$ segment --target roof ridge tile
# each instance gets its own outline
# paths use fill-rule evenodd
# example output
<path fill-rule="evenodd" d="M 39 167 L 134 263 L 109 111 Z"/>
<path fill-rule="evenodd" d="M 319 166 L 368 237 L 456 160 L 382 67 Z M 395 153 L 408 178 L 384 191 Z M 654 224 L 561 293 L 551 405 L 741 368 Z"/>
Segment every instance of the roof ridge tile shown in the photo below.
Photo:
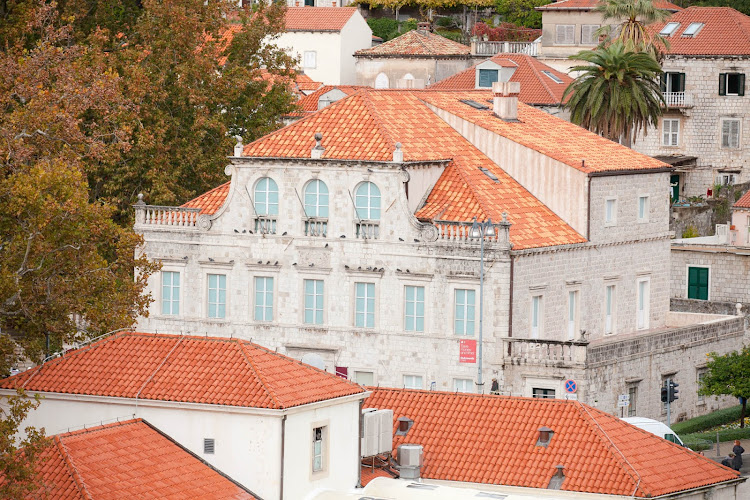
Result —
<path fill-rule="evenodd" d="M 73 462 L 73 460 L 66 446 L 62 441 L 61 437 L 56 435 L 53 438 L 56 448 L 62 459 L 68 472 L 73 480 L 82 498 L 93 500 L 93 498 L 89 492 L 78 470 Z"/>
<path fill-rule="evenodd" d="M 247 351 L 247 347 L 244 342 L 239 339 L 232 339 L 240 346 L 240 351 L 253 372 L 261 383 L 261 386 L 271 400 L 274 408 L 279 409 L 286 408 L 280 401 L 275 392 L 269 385 L 266 379 L 261 373 L 260 368 L 256 366 L 251 356 Z"/>

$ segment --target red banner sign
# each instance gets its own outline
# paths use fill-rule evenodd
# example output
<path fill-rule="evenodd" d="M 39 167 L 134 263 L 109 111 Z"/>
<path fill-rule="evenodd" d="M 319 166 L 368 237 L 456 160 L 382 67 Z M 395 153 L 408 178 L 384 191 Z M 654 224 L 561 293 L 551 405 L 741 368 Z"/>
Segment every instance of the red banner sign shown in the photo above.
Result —
<path fill-rule="evenodd" d="M 459 363 L 476 363 L 477 341 L 472 339 L 460 339 L 459 344 Z"/>

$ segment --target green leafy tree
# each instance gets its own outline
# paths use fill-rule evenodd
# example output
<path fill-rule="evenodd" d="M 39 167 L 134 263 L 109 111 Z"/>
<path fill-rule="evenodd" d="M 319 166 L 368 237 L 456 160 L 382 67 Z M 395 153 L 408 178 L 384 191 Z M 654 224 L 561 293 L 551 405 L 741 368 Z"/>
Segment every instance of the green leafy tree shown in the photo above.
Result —
<path fill-rule="evenodd" d="M 733 351 L 724 355 L 720 355 L 714 352 L 708 353 L 707 371 L 700 383 L 699 394 L 706 395 L 726 395 L 741 398 L 742 408 L 740 422 L 740 427 L 744 427 L 746 412 L 747 399 L 750 395 L 750 347 L 744 347 L 741 352 Z"/>
<path fill-rule="evenodd" d="M 595 10 L 602 13 L 604 25 L 597 31 L 600 35 L 604 35 L 611 41 L 620 41 L 628 50 L 649 52 L 656 60 L 660 60 L 663 54 L 663 49 L 669 47 L 668 41 L 657 33 L 652 35 L 647 28 L 648 24 L 663 21 L 672 14 L 665 10 L 655 8 L 651 0 L 607 0 L 597 5 Z M 615 25 L 606 24 L 612 19 L 619 23 Z"/>
<path fill-rule="evenodd" d="M 571 71 L 580 74 L 565 91 L 563 99 L 569 98 L 565 107 L 570 111 L 572 122 L 615 141 L 620 141 L 629 145 L 633 137 L 651 125 L 656 126 L 661 115 L 664 102 L 659 86 L 660 65 L 647 53 L 629 51 L 622 42 L 617 41 L 612 44 L 588 51 L 583 51 L 570 58 L 585 61 L 587 65 L 573 67 Z"/>
<path fill-rule="evenodd" d="M 45 436 L 45 430 L 28 426 L 24 429 L 25 437 L 20 440 L 18 433 L 22 423 L 30 411 L 36 409 L 40 403 L 38 396 L 33 399 L 28 397 L 22 389 L 18 389 L 17 395 L 8 397 L 0 406 L 0 498 L 12 500 L 20 500 L 28 498 L 43 486 L 39 471 L 43 452 L 49 446 L 50 442 Z"/>
<path fill-rule="evenodd" d="M 495 4 L 495 9 L 498 14 L 502 16 L 505 21 L 523 27 L 539 29 L 542 27 L 542 12 L 535 10 L 536 7 L 548 4 L 548 0 L 497 0 Z"/>

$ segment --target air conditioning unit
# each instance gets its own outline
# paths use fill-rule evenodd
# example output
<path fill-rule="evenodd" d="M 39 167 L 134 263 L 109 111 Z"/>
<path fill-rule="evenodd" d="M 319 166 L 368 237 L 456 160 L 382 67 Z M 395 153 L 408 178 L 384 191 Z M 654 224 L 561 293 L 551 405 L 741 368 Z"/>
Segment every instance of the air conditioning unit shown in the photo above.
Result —
<path fill-rule="evenodd" d="M 408 444 L 403 444 L 398 447 L 398 459 L 400 475 L 401 479 L 420 479 L 420 470 L 422 466 L 423 450 L 422 445 Z"/>
<path fill-rule="evenodd" d="M 380 410 L 368 409 L 363 410 L 363 427 L 361 449 L 361 457 L 368 457 L 392 451 L 393 411 L 388 409 Z"/>

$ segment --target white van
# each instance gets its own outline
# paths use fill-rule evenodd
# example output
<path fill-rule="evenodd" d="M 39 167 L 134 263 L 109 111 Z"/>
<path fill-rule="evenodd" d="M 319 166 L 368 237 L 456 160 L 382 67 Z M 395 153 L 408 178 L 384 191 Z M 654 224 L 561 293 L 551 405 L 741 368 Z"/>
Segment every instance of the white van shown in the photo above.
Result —
<path fill-rule="evenodd" d="M 658 436 L 671 442 L 684 446 L 682 441 L 677 434 L 676 434 L 665 424 L 659 421 L 642 417 L 626 417 L 621 419 L 634 426 Z"/>

